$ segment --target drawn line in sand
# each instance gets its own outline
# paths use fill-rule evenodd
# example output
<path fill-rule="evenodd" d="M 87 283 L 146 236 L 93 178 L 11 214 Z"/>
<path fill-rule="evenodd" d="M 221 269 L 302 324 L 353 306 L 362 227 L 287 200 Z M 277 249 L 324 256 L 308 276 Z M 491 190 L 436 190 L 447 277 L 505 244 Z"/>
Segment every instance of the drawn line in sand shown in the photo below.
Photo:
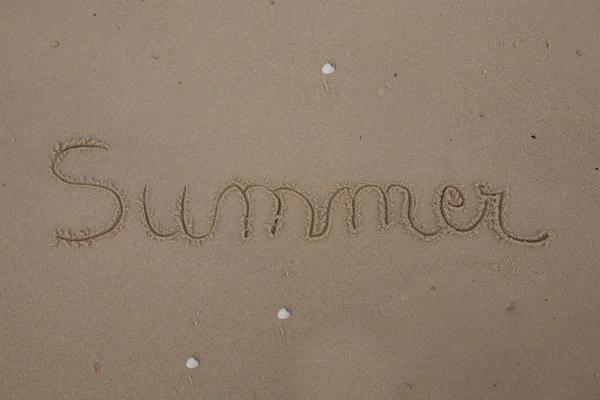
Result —
<path fill-rule="evenodd" d="M 63 242 L 71 246 L 78 247 L 83 244 L 88 246 L 94 241 L 98 239 L 113 236 L 121 230 L 126 216 L 127 208 L 127 204 L 125 200 L 123 191 L 114 187 L 110 181 L 101 181 L 94 179 L 88 179 L 84 177 L 76 178 L 68 176 L 59 171 L 58 166 L 64 158 L 70 151 L 77 150 L 103 150 L 108 151 L 108 146 L 104 143 L 100 141 L 92 139 L 77 139 L 62 143 L 57 143 L 53 151 L 49 167 L 51 175 L 62 183 L 73 186 L 88 187 L 104 191 L 112 196 L 114 201 L 114 214 L 112 220 L 103 228 L 95 230 L 88 228 L 82 229 L 78 233 L 74 233 L 70 230 L 56 229 L 54 232 L 54 238 L 53 243 L 56 244 Z"/>
<path fill-rule="evenodd" d="M 234 194 L 242 204 L 241 226 L 242 241 L 252 236 L 252 223 L 254 219 L 252 192 L 263 191 L 272 198 L 272 215 L 267 224 L 267 231 L 270 237 L 277 237 L 282 230 L 287 197 L 295 197 L 302 202 L 306 211 L 304 238 L 311 241 L 323 240 L 327 238 L 331 230 L 333 215 L 341 198 L 345 198 L 347 227 L 352 235 L 360 232 L 362 202 L 360 197 L 365 193 L 376 193 L 378 200 L 378 223 L 382 231 L 388 230 L 399 223 L 415 238 L 426 241 L 436 240 L 448 234 L 472 235 L 486 226 L 496 233 L 498 239 L 509 243 L 532 246 L 547 245 L 555 235 L 549 231 L 542 231 L 529 236 L 516 234 L 507 227 L 507 190 L 494 190 L 487 182 L 478 182 L 473 186 L 477 199 L 476 215 L 469 223 L 462 223 L 452 218 L 452 213 L 463 212 L 468 208 L 467 197 L 461 187 L 455 184 L 440 185 L 435 193 L 432 208 L 437 220 L 435 228 L 428 228 L 418 222 L 415 215 L 418 204 L 416 196 L 409 185 L 394 182 L 386 185 L 363 183 L 356 185 L 340 185 L 321 203 L 302 190 L 290 184 L 274 187 L 263 184 L 235 180 L 218 190 L 215 196 L 204 232 L 196 231 L 189 210 L 190 199 L 185 185 L 174 203 L 173 226 L 168 229 L 163 228 L 156 220 L 154 211 L 149 204 L 150 190 L 148 186 L 144 187 L 137 201 L 140 211 L 139 216 L 148 236 L 154 239 L 173 241 L 179 237 L 185 238 L 188 243 L 197 245 L 214 236 L 218 226 L 222 205 L 227 196 Z M 92 139 L 70 141 L 56 146 L 50 166 L 51 173 L 60 181 L 68 185 L 90 187 L 102 190 L 113 197 L 115 206 L 114 217 L 106 227 L 97 230 L 85 229 L 74 235 L 71 231 L 55 230 L 54 243 L 63 242 L 70 245 L 90 244 L 95 240 L 113 235 L 121 229 L 126 216 L 127 206 L 123 193 L 109 182 L 83 178 L 71 178 L 61 173 L 57 167 L 70 150 L 109 150 L 105 143 Z"/>

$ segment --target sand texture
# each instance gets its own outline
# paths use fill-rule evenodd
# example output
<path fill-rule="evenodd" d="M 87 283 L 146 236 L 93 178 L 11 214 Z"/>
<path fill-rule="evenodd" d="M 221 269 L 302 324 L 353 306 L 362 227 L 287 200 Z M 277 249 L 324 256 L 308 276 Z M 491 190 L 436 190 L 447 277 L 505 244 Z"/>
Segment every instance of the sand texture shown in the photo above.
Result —
<path fill-rule="evenodd" d="M 597 0 L 551 3 L 538 1 L 314 1 L 59 1 L 49 3 L 3 2 L 0 11 L 0 399 L 278 399 L 600 399 L 600 11 Z M 327 61 L 337 66 L 328 76 L 320 70 Z M 198 368 L 185 368 L 189 356 L 200 360 Z M 281 308 L 292 310 L 289 319 L 277 319 Z"/>

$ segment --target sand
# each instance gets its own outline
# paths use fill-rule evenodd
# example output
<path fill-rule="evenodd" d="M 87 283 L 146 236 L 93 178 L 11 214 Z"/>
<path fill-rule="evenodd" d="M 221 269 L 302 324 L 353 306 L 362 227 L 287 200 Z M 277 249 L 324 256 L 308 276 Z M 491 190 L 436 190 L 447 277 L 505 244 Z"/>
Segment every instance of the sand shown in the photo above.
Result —
<path fill-rule="evenodd" d="M 600 17 L 596 0 L 549 4 L 538 0 L 474 2 L 309 1 L 208 2 L 139 0 L 126 2 L 13 2 L 0 5 L 0 375 L 1 399 L 597 399 L 600 394 L 600 267 L 598 246 L 600 213 Z M 331 76 L 320 71 L 326 61 L 337 65 Z M 190 355 L 201 361 L 198 369 L 185 368 Z M 276 318 L 281 307 L 293 311 L 289 320 Z"/>

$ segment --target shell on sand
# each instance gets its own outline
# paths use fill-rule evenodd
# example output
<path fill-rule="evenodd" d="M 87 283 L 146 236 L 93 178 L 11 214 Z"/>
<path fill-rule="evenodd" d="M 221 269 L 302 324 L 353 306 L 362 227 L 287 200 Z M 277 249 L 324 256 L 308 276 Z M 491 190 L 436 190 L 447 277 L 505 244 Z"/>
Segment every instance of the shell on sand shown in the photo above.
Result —
<path fill-rule="evenodd" d="M 278 318 L 283 320 L 288 319 L 291 315 L 291 310 L 290 310 L 286 308 L 282 308 L 278 311 L 277 316 Z"/>
<path fill-rule="evenodd" d="M 194 356 L 190 357 L 186 360 L 186 367 L 192 369 L 196 368 L 199 366 L 199 362 Z"/>
<path fill-rule="evenodd" d="M 336 71 L 334 70 L 336 69 L 335 65 L 328 62 L 324 64 L 322 68 L 322 73 L 325 74 L 331 74 Z"/>

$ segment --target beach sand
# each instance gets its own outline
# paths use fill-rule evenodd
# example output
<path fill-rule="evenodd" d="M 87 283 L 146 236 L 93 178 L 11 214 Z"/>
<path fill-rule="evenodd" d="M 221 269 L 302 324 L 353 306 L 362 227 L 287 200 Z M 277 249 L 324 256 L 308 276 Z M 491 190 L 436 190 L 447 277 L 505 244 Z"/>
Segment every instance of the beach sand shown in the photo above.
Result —
<path fill-rule="evenodd" d="M 561 4 L 528 1 L 303 1 L 210 2 L 140 0 L 139 1 L 13 2 L 0 6 L 0 399 L 597 399 L 600 394 L 600 266 L 598 245 L 600 213 L 600 18 L 597 1 L 583 0 Z M 293 311 L 289 320 L 276 319 L 282 306 Z M 326 61 L 337 65 L 331 76 L 320 71 Z M 189 356 L 199 358 L 199 368 L 185 368 Z"/>

